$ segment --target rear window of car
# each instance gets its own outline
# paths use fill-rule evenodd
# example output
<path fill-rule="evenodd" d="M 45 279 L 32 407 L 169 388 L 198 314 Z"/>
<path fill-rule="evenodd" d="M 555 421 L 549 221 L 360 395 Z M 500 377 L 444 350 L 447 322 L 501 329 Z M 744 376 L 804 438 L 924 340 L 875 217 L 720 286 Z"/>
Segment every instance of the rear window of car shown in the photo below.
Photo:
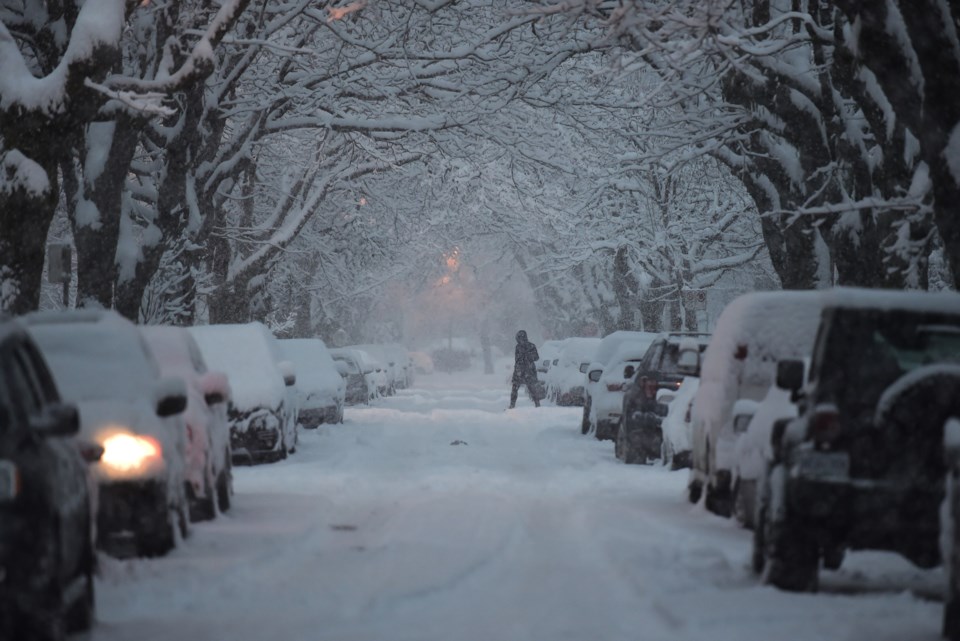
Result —
<path fill-rule="evenodd" d="M 960 317 L 937 314 L 926 314 L 901 310 L 857 310 L 838 310 L 833 316 L 823 344 L 818 350 L 817 366 L 819 370 L 818 397 L 839 403 L 841 411 L 852 414 L 871 415 L 880 396 L 887 387 L 902 376 L 919 367 L 936 363 L 960 363 Z"/>

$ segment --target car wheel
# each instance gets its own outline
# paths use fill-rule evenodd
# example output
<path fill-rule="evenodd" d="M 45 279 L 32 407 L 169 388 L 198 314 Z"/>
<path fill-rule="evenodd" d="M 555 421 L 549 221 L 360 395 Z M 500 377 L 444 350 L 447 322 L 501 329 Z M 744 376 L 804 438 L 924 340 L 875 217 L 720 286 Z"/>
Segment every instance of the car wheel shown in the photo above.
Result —
<path fill-rule="evenodd" d="M 702 495 L 702 482 L 697 480 L 692 480 L 688 482 L 687 492 L 687 496 L 689 503 L 696 504 L 699 502 Z"/>
<path fill-rule="evenodd" d="M 737 522 L 745 529 L 754 529 L 754 522 L 756 481 L 750 481 L 738 480 L 733 490 L 733 514 Z"/>
<path fill-rule="evenodd" d="M 66 630 L 71 633 L 88 631 L 93 625 L 95 616 L 95 597 L 94 574 L 96 567 L 95 547 L 92 538 L 88 538 L 86 542 L 83 561 L 80 570 L 84 583 L 84 592 L 70 608 L 66 616 Z M 91 532 L 90 526 L 88 522 L 86 529 Z"/>
<path fill-rule="evenodd" d="M 590 427 L 589 411 L 590 407 L 589 402 L 585 402 L 583 412 L 581 423 L 581 434 L 584 435 L 588 434 Z"/>
<path fill-rule="evenodd" d="M 819 556 L 816 542 L 800 523 L 790 517 L 782 496 L 786 473 L 782 465 L 777 465 L 770 473 L 770 493 L 767 502 L 762 543 L 764 551 L 763 581 L 786 591 L 816 591 L 817 587 Z M 775 484 L 780 484 L 780 492 L 776 492 Z M 780 497 L 775 506 L 775 495 Z"/>
<path fill-rule="evenodd" d="M 227 452 L 225 460 L 225 466 L 220 472 L 217 479 L 217 496 L 218 506 L 221 513 L 228 511 L 231 505 L 232 483 L 232 464 L 229 452 Z"/>
<path fill-rule="evenodd" d="M 622 431 L 618 431 L 617 437 L 615 440 L 615 457 L 619 460 L 623 460 L 623 444 Z"/>
<path fill-rule="evenodd" d="M 67 632 L 74 633 L 87 631 L 93 626 L 95 615 L 95 592 L 93 576 L 93 570 L 89 569 L 85 571 L 84 582 L 84 592 L 70 608 L 67 614 L 66 621 L 66 626 Z"/>
<path fill-rule="evenodd" d="M 757 502 L 754 521 L 751 556 L 751 566 L 754 573 L 758 575 L 762 575 L 765 564 L 765 549 L 764 534 L 766 527 L 767 508 L 766 501 L 762 495 L 757 497 Z"/>
<path fill-rule="evenodd" d="M 945 598 L 942 633 L 944 637 L 950 641 L 960 641 L 960 551 L 957 541 L 960 536 L 958 521 L 960 514 L 960 499 L 957 474 L 956 470 L 951 470 L 946 477 L 947 510 L 944 511 L 941 523 L 941 532 L 953 532 L 952 540 L 947 541 L 947 557 L 943 560 L 947 577 L 947 588 Z"/>
<path fill-rule="evenodd" d="M 732 499 L 730 490 L 722 490 L 715 488 L 712 484 L 708 482 L 705 489 L 705 506 L 711 512 L 721 517 L 728 518 L 732 515 Z"/>

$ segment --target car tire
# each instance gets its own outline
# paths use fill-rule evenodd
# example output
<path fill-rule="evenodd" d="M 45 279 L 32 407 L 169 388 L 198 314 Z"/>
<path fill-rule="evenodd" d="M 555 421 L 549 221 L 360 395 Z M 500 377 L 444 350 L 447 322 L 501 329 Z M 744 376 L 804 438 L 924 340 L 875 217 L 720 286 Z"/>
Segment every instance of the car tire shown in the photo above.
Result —
<path fill-rule="evenodd" d="M 785 505 L 773 506 L 772 483 L 781 482 L 786 473 L 782 465 L 777 465 L 771 472 L 769 481 L 771 490 L 766 499 L 766 512 L 763 518 L 764 524 L 761 543 L 764 551 L 764 558 L 762 576 L 764 582 L 785 591 L 806 592 L 816 592 L 818 579 L 819 554 L 816 541 L 796 520 L 791 518 Z"/>
<path fill-rule="evenodd" d="M 702 495 L 703 485 L 701 481 L 696 480 L 692 480 L 688 483 L 687 492 L 687 497 L 689 502 L 696 505 L 700 500 Z"/>
<path fill-rule="evenodd" d="M 705 489 L 705 505 L 708 511 L 725 518 L 729 518 L 732 514 L 732 498 L 730 490 L 724 491 L 716 489 L 711 483 L 707 482 Z"/>
<path fill-rule="evenodd" d="M 232 465 L 230 453 L 228 451 L 225 456 L 225 465 L 218 475 L 216 485 L 218 506 L 221 513 L 228 511 L 231 506 L 232 484 Z"/>
<path fill-rule="evenodd" d="M 733 515 L 738 523 L 745 529 L 753 529 L 755 525 L 754 520 L 754 516 L 756 509 L 756 481 L 746 481 L 738 480 L 733 490 Z"/>
<path fill-rule="evenodd" d="M 95 617 L 95 591 L 92 567 L 85 570 L 84 579 L 84 593 L 70 608 L 66 615 L 66 631 L 70 633 L 75 633 L 84 632 L 92 628 Z"/>
<path fill-rule="evenodd" d="M 581 435 L 588 435 L 591 425 L 589 415 L 590 408 L 590 404 L 585 401 L 581 423 Z"/>

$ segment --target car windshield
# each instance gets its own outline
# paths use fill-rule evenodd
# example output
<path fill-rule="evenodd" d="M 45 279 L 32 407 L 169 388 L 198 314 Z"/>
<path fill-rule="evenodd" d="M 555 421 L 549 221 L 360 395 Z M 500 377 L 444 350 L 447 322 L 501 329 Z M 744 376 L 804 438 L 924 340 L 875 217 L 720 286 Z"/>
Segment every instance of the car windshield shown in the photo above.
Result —
<path fill-rule="evenodd" d="M 57 386 L 64 399 L 74 401 L 120 398 L 130 400 L 152 393 L 159 376 L 158 366 L 148 354 L 144 343 L 136 331 L 122 331 L 118 328 L 97 323 L 75 323 L 77 324 L 38 325 L 29 329 L 49 365 Z"/>
<path fill-rule="evenodd" d="M 843 412 L 864 417 L 871 415 L 880 396 L 886 388 L 900 377 L 921 366 L 936 363 L 960 363 L 960 316 L 922 314 L 906 311 L 838 310 L 820 355 L 818 368 L 821 380 L 817 387 L 823 400 L 835 401 Z M 829 400 L 822 395 L 832 395 Z"/>

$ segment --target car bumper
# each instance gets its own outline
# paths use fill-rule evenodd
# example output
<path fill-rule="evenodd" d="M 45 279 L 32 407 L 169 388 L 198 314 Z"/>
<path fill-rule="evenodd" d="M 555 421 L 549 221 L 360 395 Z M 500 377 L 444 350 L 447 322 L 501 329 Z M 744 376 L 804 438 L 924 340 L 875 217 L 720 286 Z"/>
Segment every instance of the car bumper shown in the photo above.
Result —
<path fill-rule="evenodd" d="M 339 419 L 340 407 L 335 404 L 320 408 L 306 409 L 300 411 L 299 418 L 299 424 L 306 428 L 315 428 L 324 423 L 336 423 Z"/>
<path fill-rule="evenodd" d="M 787 498 L 791 511 L 813 525 L 827 545 L 834 541 L 855 549 L 875 549 L 899 552 L 921 567 L 931 567 L 939 562 L 939 511 L 945 495 L 943 484 L 928 483 L 922 484 L 870 479 L 844 478 L 813 478 L 792 473 L 787 482 Z"/>
<path fill-rule="evenodd" d="M 118 549 L 137 540 L 143 535 L 151 535 L 168 525 L 167 521 L 169 508 L 168 483 L 165 478 L 139 481 L 125 481 L 100 484 L 97 523 L 98 547 L 109 549 Z"/>
<path fill-rule="evenodd" d="M 562 392 L 557 395 L 557 405 L 564 406 L 584 406 L 584 389 L 581 387 L 571 389 Z"/>

